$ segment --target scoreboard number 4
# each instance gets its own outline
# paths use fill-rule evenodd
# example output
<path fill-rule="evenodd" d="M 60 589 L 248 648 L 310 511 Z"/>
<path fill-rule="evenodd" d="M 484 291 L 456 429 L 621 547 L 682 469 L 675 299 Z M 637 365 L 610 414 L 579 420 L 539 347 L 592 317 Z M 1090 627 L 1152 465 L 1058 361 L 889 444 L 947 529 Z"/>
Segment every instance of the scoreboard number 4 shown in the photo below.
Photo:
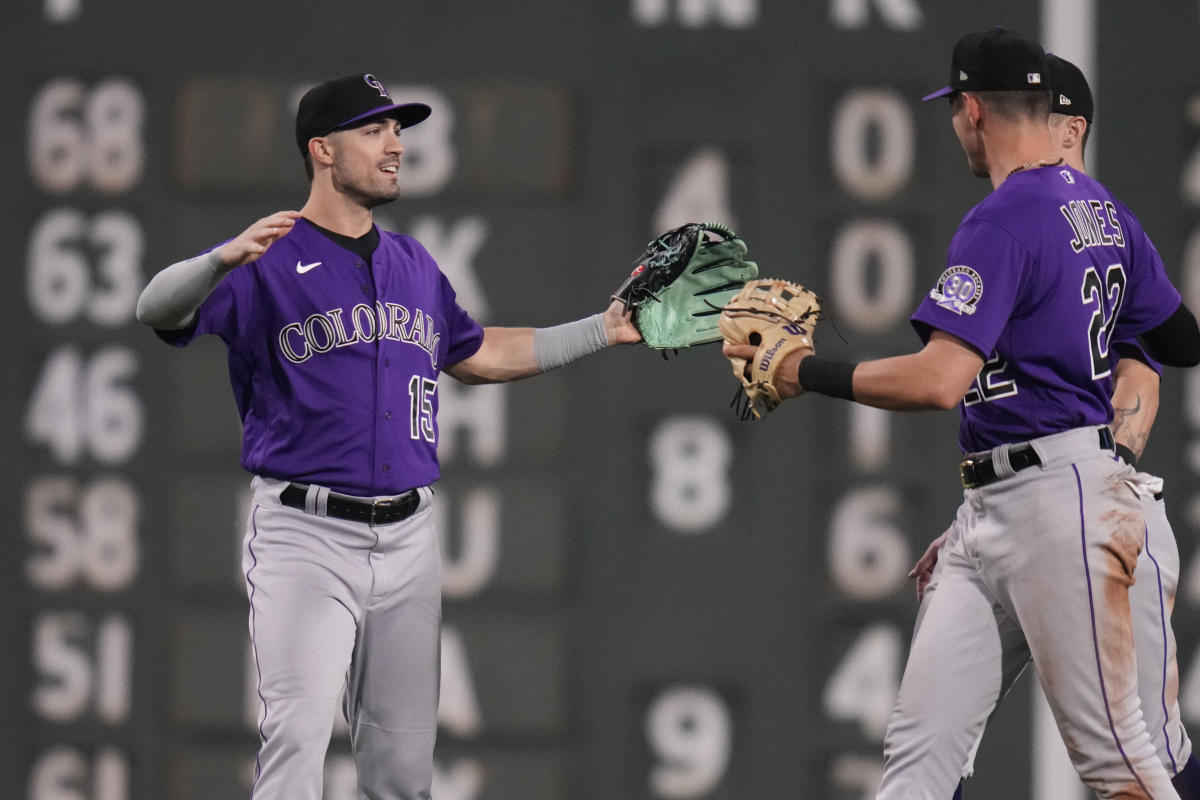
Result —
<path fill-rule="evenodd" d="M 137 372 L 138 360 L 128 348 L 117 346 L 104 347 L 88 360 L 75 346 L 61 346 L 50 354 L 32 394 L 25 420 L 26 434 L 31 441 L 47 445 L 60 465 L 77 465 L 86 452 L 104 464 L 122 463 L 136 452 L 140 444 L 144 426 L 144 410 L 141 400 L 128 383 Z"/>

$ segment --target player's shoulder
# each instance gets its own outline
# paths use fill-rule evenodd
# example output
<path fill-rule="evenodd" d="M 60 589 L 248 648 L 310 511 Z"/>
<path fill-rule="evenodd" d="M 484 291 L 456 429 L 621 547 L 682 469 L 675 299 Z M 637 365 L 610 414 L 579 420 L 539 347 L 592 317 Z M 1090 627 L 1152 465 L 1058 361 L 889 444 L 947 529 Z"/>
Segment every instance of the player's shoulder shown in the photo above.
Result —
<path fill-rule="evenodd" d="M 1039 230 L 1059 217 L 1058 207 L 1073 200 L 1106 195 L 1107 191 L 1083 174 L 1065 165 L 1049 167 L 1013 174 L 969 211 L 963 220 L 963 226 L 972 223 L 994 225 L 1020 238 L 1025 233 Z"/>

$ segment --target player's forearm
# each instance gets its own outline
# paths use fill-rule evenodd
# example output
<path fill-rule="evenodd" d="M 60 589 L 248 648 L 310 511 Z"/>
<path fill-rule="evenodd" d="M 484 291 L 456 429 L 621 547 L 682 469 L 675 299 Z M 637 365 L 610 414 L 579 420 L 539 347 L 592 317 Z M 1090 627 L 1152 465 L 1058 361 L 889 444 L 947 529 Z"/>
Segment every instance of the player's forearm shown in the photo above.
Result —
<path fill-rule="evenodd" d="M 173 264 L 160 271 L 148 284 L 139 297 L 136 309 L 136 317 L 142 323 L 159 330 L 175 330 L 188 327 L 196 311 L 229 270 L 218 258 L 215 250 L 200 256 Z"/>
<path fill-rule="evenodd" d="M 1135 461 L 1142 457 L 1159 407 L 1160 380 L 1154 370 L 1133 359 L 1122 359 L 1114 372 L 1114 389 L 1112 399 L 1114 417 L 1110 426 L 1117 444 L 1131 452 Z"/>
<path fill-rule="evenodd" d="M 953 336 L 937 331 L 922 350 L 912 354 L 863 362 L 856 365 L 852 375 L 853 398 L 856 402 L 887 410 L 908 411 L 949 409 L 957 405 L 970 387 L 984 361 L 970 346 Z M 805 390 L 818 392 L 822 389 L 804 385 Z"/>
<path fill-rule="evenodd" d="M 572 322 L 547 328 L 484 328 L 484 342 L 475 354 L 447 370 L 453 377 L 467 384 L 506 382 L 526 378 L 564 365 L 609 346 L 613 336 L 606 322 L 606 315 L 597 314 Z"/>
<path fill-rule="evenodd" d="M 953 408 L 962 398 L 971 383 L 951 380 L 949 376 L 932 368 L 918 353 L 859 363 L 853 375 L 854 401 L 886 410 L 904 411 L 943 410 Z"/>
<path fill-rule="evenodd" d="M 540 373 L 534 354 L 534 328 L 511 328 L 489 327 L 484 329 L 484 338 L 479 350 L 468 358 L 447 368 L 447 372 L 459 381 L 470 385 L 505 382 L 522 379 Z"/>

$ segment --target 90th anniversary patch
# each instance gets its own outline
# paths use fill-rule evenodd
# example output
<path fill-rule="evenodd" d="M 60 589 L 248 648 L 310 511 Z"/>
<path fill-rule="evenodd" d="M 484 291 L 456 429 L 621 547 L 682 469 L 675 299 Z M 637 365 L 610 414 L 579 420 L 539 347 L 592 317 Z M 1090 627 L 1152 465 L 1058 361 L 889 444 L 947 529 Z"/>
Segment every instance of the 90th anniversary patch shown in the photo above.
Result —
<path fill-rule="evenodd" d="M 939 278 L 936 286 L 930 293 L 930 297 L 936 301 L 939 307 L 945 308 L 961 315 L 973 315 L 983 290 L 983 283 L 979 274 L 970 267 L 960 265 L 947 268 Z"/>

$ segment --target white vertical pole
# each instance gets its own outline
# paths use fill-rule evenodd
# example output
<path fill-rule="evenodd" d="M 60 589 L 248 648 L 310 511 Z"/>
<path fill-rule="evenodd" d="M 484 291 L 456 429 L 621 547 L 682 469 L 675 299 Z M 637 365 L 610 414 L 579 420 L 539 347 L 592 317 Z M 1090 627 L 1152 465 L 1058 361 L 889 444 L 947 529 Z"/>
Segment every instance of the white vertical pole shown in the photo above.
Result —
<path fill-rule="evenodd" d="M 1097 0 L 1042 0 L 1041 42 L 1047 52 L 1052 52 L 1073 63 L 1082 71 L 1090 86 L 1098 109 L 1103 107 L 1098 84 L 1096 46 L 1098 22 Z M 1087 152 L 1088 173 L 1098 177 L 1098 140 L 1100 131 L 1094 129 L 1089 138 Z"/>

